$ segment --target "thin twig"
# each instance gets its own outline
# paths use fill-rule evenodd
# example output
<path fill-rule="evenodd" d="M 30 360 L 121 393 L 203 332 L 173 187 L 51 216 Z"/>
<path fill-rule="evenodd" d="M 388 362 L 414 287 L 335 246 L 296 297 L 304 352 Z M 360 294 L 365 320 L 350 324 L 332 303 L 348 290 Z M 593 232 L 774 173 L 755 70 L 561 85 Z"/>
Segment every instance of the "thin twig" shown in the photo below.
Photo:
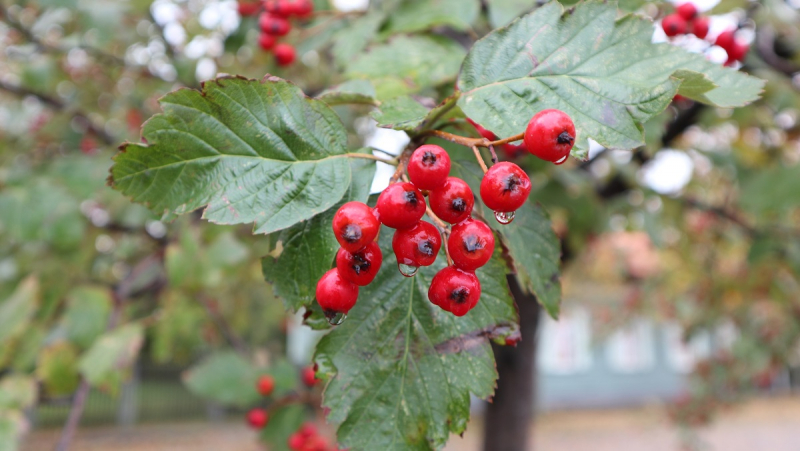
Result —
<path fill-rule="evenodd" d="M 434 224 L 439 230 L 442 235 L 447 259 L 448 265 L 452 265 L 453 261 L 450 255 L 449 250 L 447 246 L 447 240 L 450 234 L 450 230 L 447 224 L 435 215 L 435 214 L 429 206 L 426 206 L 426 212 L 427 216 L 431 219 Z"/>
<path fill-rule="evenodd" d="M 497 164 L 499 160 L 497 154 L 493 145 L 491 145 L 488 147 L 491 155 L 492 164 Z"/>
<path fill-rule="evenodd" d="M 447 140 L 455 143 L 469 147 L 487 147 L 498 146 L 516 141 L 522 140 L 524 136 L 524 132 L 504 139 L 492 141 L 485 138 L 471 138 L 453 134 L 439 130 L 426 130 L 420 136 L 432 136 Z"/>
<path fill-rule="evenodd" d="M 150 269 L 153 264 L 162 264 L 164 256 L 163 246 L 159 251 L 141 260 L 131 271 L 112 291 L 113 307 L 106 326 L 107 332 L 116 328 L 122 315 L 123 308 L 126 300 L 137 292 L 144 291 L 144 288 L 135 292 L 132 288 L 136 285 L 139 275 Z M 55 448 L 56 451 L 67 451 L 75 435 L 84 411 L 90 387 L 89 381 L 83 376 L 78 388 L 75 393 L 68 417 L 58 442 Z M 153 281 L 153 285 L 160 287 L 162 281 L 157 278 Z"/>
<path fill-rule="evenodd" d="M 200 296 L 200 300 L 209 315 L 228 343 L 242 355 L 247 355 L 247 347 L 243 340 L 237 335 L 224 317 L 220 313 L 217 307 L 213 305 L 214 301 L 206 296 Z"/>
<path fill-rule="evenodd" d="M 0 89 L 7 92 L 22 98 L 30 96 L 35 98 L 45 105 L 53 110 L 69 114 L 74 118 L 85 125 L 87 131 L 96 136 L 105 144 L 110 145 L 115 143 L 115 139 L 105 131 L 103 127 L 93 122 L 84 112 L 70 107 L 60 100 L 49 95 L 37 92 L 27 88 L 0 81 Z"/>
<path fill-rule="evenodd" d="M 36 36 L 30 29 L 26 27 L 15 18 L 10 15 L 7 9 L 4 5 L 0 4 L 0 18 L 10 27 L 16 30 L 28 41 L 35 45 L 42 52 L 65 54 L 72 50 L 71 48 L 63 48 L 46 43 Z M 123 59 L 95 47 L 83 44 L 79 44 L 78 48 L 90 54 L 96 58 L 112 64 L 121 65 L 125 64 Z"/>
<path fill-rule="evenodd" d="M 387 159 L 376 156 L 371 154 L 353 153 L 348 153 L 343 156 L 350 158 L 357 158 L 368 159 L 380 162 L 391 165 L 397 165 L 399 161 L 395 158 L 391 159 Z"/>
<path fill-rule="evenodd" d="M 482 168 L 484 174 L 488 172 L 488 168 L 485 163 L 481 154 L 477 146 L 473 146 L 471 147 L 473 151 L 477 161 L 481 167 L 481 170 Z"/>

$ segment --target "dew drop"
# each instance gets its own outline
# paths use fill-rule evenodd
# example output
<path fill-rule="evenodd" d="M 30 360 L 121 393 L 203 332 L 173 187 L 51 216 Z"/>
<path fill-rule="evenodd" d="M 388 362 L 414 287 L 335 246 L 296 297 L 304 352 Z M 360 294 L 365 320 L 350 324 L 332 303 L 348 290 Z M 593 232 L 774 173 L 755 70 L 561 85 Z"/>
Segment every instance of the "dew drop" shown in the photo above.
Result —
<path fill-rule="evenodd" d="M 495 217 L 497 221 L 501 224 L 508 224 L 512 222 L 514 220 L 515 216 L 515 212 L 511 211 L 512 212 L 495 212 Z"/>
<path fill-rule="evenodd" d="M 329 324 L 336 326 L 342 324 L 347 317 L 346 313 L 330 311 L 326 311 L 325 316 Z"/>
<path fill-rule="evenodd" d="M 559 160 L 554 162 L 555 165 L 560 165 L 564 164 L 567 160 L 568 159 L 568 155 L 565 155 L 564 157 Z"/>
<path fill-rule="evenodd" d="M 398 268 L 401 274 L 406 277 L 412 277 L 418 272 L 419 268 L 418 266 L 409 265 L 398 263 Z"/>

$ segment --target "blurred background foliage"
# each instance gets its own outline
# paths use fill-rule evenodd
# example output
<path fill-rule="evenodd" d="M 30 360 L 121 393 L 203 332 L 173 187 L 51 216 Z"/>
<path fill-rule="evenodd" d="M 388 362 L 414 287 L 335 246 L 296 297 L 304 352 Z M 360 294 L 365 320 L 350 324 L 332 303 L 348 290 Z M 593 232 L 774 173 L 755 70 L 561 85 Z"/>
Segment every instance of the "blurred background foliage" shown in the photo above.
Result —
<path fill-rule="evenodd" d="M 269 366 L 288 375 L 285 344 L 286 314 L 261 275 L 260 258 L 274 249 L 273 237 L 252 236 L 249 227 L 209 226 L 198 213 L 167 221 L 105 186 L 105 178 L 118 144 L 138 140 L 142 121 L 159 112 L 157 98 L 174 89 L 195 86 L 221 72 L 259 78 L 270 72 L 292 81 L 311 96 L 348 79 L 379 78 L 374 87 L 380 101 L 407 93 L 434 105 L 450 93 L 466 44 L 534 6 L 534 2 L 492 0 L 471 2 L 375 0 L 369 12 L 335 10 L 326 0 L 315 0 L 318 13 L 287 38 L 298 47 L 299 62 L 283 69 L 257 48 L 256 18 L 238 16 L 236 1 L 196 0 L 17 0 L 0 9 L 0 450 L 26 429 L 33 405 L 71 398 L 82 385 L 116 395 L 137 361 L 183 368 L 202 361 L 186 378 L 192 392 L 223 403 L 246 406 L 256 397 L 251 384 L 241 393 L 222 392 L 213 373 L 236 368 L 256 374 Z M 729 347 L 696 366 L 687 395 L 674 404 L 672 416 L 682 424 L 703 424 L 716 409 L 769 382 L 779 370 L 800 366 L 800 129 L 800 3 L 793 0 L 745 1 L 721 0 L 711 11 L 723 20 L 744 24 L 754 45 L 742 69 L 768 81 L 761 101 L 737 110 L 716 109 L 680 100 L 646 126 L 648 146 L 632 150 L 593 149 L 590 160 L 557 167 L 527 156 L 521 160 L 535 184 L 532 196 L 546 207 L 562 240 L 566 297 L 587 282 L 625 287 L 625 295 L 610 302 L 586 302 L 607 332 L 641 315 L 681 323 L 686 337 L 727 324 L 736 331 Z M 364 118 L 371 106 L 337 107 L 356 147 L 375 133 Z M 657 19 L 672 9 L 669 3 L 626 1 L 619 6 Z"/>

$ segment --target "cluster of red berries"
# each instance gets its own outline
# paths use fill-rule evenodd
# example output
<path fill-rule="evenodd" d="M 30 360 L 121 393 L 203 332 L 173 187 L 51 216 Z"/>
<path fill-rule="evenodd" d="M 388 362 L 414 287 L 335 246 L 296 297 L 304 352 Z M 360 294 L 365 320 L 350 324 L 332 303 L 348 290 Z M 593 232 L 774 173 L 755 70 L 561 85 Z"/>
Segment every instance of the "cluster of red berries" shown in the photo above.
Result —
<path fill-rule="evenodd" d="M 474 204 L 474 195 L 468 184 L 461 179 L 449 176 L 451 161 L 444 148 L 430 144 L 419 147 L 410 156 L 407 167 L 410 182 L 393 183 L 380 194 L 375 210 L 360 202 L 350 202 L 342 206 L 335 215 L 332 224 L 334 233 L 341 246 L 336 258 L 336 267 L 327 272 L 319 281 L 316 290 L 316 298 L 329 320 L 342 317 L 356 304 L 359 288 L 372 282 L 380 268 L 382 261 L 381 250 L 375 242 L 381 224 L 396 229 L 392 241 L 392 246 L 400 272 L 407 277 L 414 276 L 420 267 L 433 265 L 442 246 L 441 232 L 432 224 L 421 220 L 427 209 L 423 192 L 427 195 L 432 212 L 440 219 L 453 225 L 446 245 L 453 265 L 438 272 L 432 280 L 428 295 L 430 302 L 458 316 L 463 316 L 477 304 L 481 291 L 480 284 L 474 272 L 488 262 L 494 251 L 494 236 L 486 224 L 471 217 Z M 486 206 L 498 212 L 498 220 L 510 222 L 514 212 L 526 201 L 531 189 L 530 181 L 526 173 L 514 163 L 497 163 L 486 174 L 481 184 L 481 196 Z"/>
<path fill-rule="evenodd" d="M 247 413 L 246 418 L 249 425 L 255 429 L 263 429 L 269 423 L 269 412 L 263 408 L 253 408 Z M 274 391 L 275 385 L 274 377 L 268 375 L 263 375 L 256 381 L 256 388 L 259 394 L 264 397 L 270 397 Z M 310 366 L 302 369 L 300 376 L 302 381 L 307 387 L 311 388 L 319 382 L 315 375 L 315 371 L 314 367 Z"/>
<path fill-rule="evenodd" d="M 699 14 L 696 6 L 691 1 L 680 5 L 676 8 L 676 12 L 668 15 L 663 19 L 661 24 L 665 34 L 669 37 L 673 37 L 690 33 L 701 39 L 705 39 L 709 33 L 710 18 Z M 735 35 L 737 30 L 736 28 L 731 28 L 723 32 L 716 37 L 714 44 L 725 50 L 727 54 L 727 59 L 724 66 L 729 66 L 737 62 L 741 62 L 744 58 L 749 50 L 749 44 L 736 39 Z"/>
<path fill-rule="evenodd" d="M 375 242 L 382 224 L 395 230 L 391 245 L 400 271 L 406 277 L 413 277 L 419 268 L 434 264 L 442 245 L 441 231 L 448 234 L 446 250 L 452 265 L 440 270 L 433 278 L 427 295 L 434 305 L 461 317 L 474 308 L 480 298 L 481 287 L 475 271 L 489 261 L 494 251 L 495 243 L 494 235 L 485 223 L 471 217 L 475 199 L 470 186 L 461 179 L 449 176 L 451 164 L 448 153 L 440 146 L 428 144 L 415 149 L 407 162 L 409 182 L 393 183 L 381 193 L 374 209 L 361 202 L 348 202 L 337 211 L 332 222 L 333 232 L 341 247 L 336 255 L 336 267 L 326 272 L 318 282 L 316 289 L 316 299 L 331 324 L 338 324 L 356 303 L 360 287 L 372 282 L 380 269 L 383 257 L 380 248 Z M 485 206 L 494 211 L 497 221 L 506 225 L 513 220 L 515 211 L 525 203 L 531 191 L 531 183 L 527 174 L 517 165 L 509 162 L 499 162 L 486 171 L 480 185 L 480 196 Z M 567 158 L 575 140 L 575 127 L 569 116 L 558 110 L 539 111 L 530 121 L 523 135 L 525 148 L 540 158 L 560 164 Z M 438 218 L 441 229 L 421 219 L 427 211 L 426 195 L 434 221 Z"/>
<path fill-rule="evenodd" d="M 576 135 L 574 123 L 566 113 L 555 109 L 548 109 L 539 112 L 531 119 L 525 131 L 522 144 L 506 144 L 501 147 L 508 158 L 516 158 L 526 151 L 543 160 L 552 162 L 558 165 L 563 164 L 567 159 L 574 144 Z M 470 119 L 467 119 L 476 129 L 481 136 L 491 141 L 497 140 L 496 135 Z"/>
<path fill-rule="evenodd" d="M 287 35 L 291 29 L 291 24 L 289 20 L 293 16 L 299 18 L 307 18 L 313 13 L 314 5 L 312 0 L 266 0 L 249 2 L 245 0 L 241 0 L 238 5 L 239 14 L 243 16 L 252 16 L 258 14 L 263 9 L 258 18 L 259 27 L 261 31 L 258 42 L 259 46 L 265 51 L 272 52 L 278 65 L 283 66 L 291 65 L 295 61 L 296 55 L 295 48 L 290 44 L 278 42 L 278 38 Z"/>
<path fill-rule="evenodd" d="M 290 436 L 287 443 L 290 450 L 295 451 L 336 451 L 338 448 L 334 446 L 330 446 L 325 438 L 320 435 L 315 426 L 311 423 L 305 423 Z"/>

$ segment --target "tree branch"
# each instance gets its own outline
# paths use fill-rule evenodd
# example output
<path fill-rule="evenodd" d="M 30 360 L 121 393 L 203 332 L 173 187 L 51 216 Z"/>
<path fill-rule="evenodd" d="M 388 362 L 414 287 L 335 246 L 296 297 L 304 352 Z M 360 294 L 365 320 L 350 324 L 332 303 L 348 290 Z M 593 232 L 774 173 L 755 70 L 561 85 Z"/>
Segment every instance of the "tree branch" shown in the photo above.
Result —
<path fill-rule="evenodd" d="M 115 143 L 115 139 L 105 131 L 103 127 L 95 123 L 82 111 L 70 108 L 66 103 L 52 96 L 43 93 L 37 92 L 25 87 L 11 84 L 0 80 L 0 90 L 5 91 L 16 96 L 23 98 L 29 96 L 34 97 L 51 109 L 58 112 L 63 112 L 71 115 L 85 126 L 87 131 L 97 137 L 107 145 L 111 145 Z"/>

